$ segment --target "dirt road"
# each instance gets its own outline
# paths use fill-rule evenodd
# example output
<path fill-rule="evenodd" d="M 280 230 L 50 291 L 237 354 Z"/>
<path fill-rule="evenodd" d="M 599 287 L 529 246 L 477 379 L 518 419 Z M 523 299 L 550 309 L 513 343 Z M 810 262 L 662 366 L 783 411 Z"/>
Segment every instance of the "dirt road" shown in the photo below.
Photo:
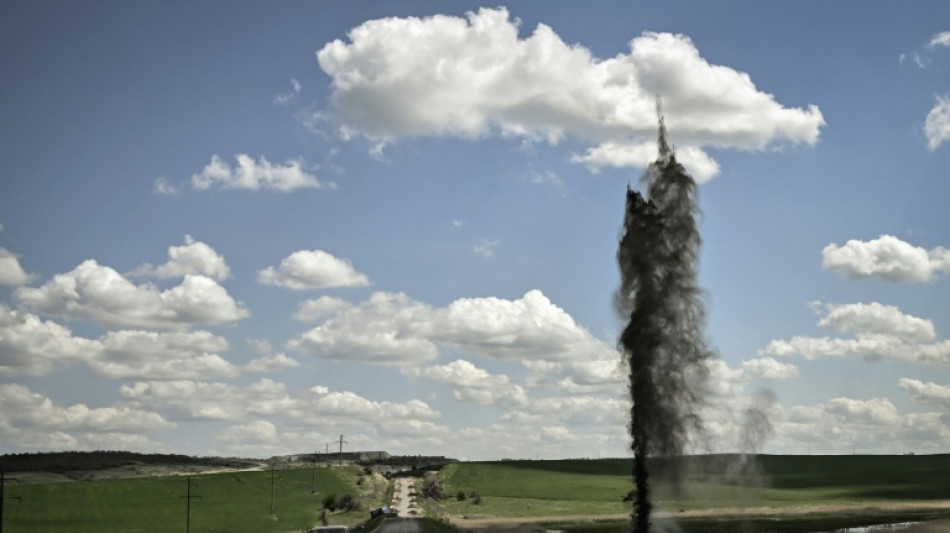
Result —
<path fill-rule="evenodd" d="M 421 516 L 421 511 L 412 500 L 411 494 L 414 487 L 414 483 L 412 478 L 396 478 L 393 500 L 391 507 L 397 512 L 399 517 L 406 517 Z"/>

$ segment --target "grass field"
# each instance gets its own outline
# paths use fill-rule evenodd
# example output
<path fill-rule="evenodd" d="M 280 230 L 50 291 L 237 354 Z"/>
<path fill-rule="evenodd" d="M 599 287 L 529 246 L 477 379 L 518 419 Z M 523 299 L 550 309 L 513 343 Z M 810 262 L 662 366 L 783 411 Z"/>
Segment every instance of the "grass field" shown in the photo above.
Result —
<path fill-rule="evenodd" d="M 93 533 L 113 532 L 162 533 L 186 530 L 186 476 L 172 476 L 64 483 L 24 484 L 7 483 L 3 519 L 4 533 L 44 533 L 48 532 Z M 329 494 L 341 495 L 346 492 L 358 498 L 362 486 L 372 484 L 368 475 L 356 485 L 362 470 L 354 468 L 320 468 L 316 470 L 316 494 L 312 494 L 312 470 L 308 468 L 277 470 L 275 474 L 276 518 L 271 516 L 271 471 L 251 471 L 191 476 L 191 511 L 190 524 L 192 532 L 280 532 L 299 531 L 318 524 L 322 500 Z M 331 522 L 351 524 L 366 517 L 365 510 L 331 516 Z M 11 500 L 12 496 L 19 496 L 21 501 Z M 377 505 L 376 500 L 366 506 Z"/>
<path fill-rule="evenodd" d="M 658 482 L 653 487 L 658 514 L 676 517 L 684 531 L 733 531 L 738 519 L 755 531 L 814 531 L 822 524 L 838 527 L 950 516 L 950 455 L 921 456 L 759 456 L 758 470 L 740 470 L 737 456 L 691 457 L 681 492 L 674 492 L 669 484 Z M 465 501 L 446 500 L 441 507 L 446 515 L 467 516 L 471 519 L 533 517 L 613 517 L 613 521 L 584 531 L 616 531 L 616 522 L 631 512 L 632 504 L 621 500 L 632 488 L 630 459 L 555 461 L 516 461 L 451 464 L 440 473 L 445 494 L 477 492 L 482 498 L 478 505 Z"/>
<path fill-rule="evenodd" d="M 757 471 L 737 469 L 736 457 L 720 456 L 692 458 L 681 494 L 660 481 L 654 486 L 658 518 L 674 517 L 683 533 L 731 533 L 736 531 L 809 532 L 869 524 L 950 517 L 950 455 L 923 456 L 760 456 Z M 440 512 L 466 527 L 480 521 L 532 522 L 518 531 L 538 531 L 538 526 L 584 533 L 620 532 L 632 505 L 621 500 L 631 489 L 631 459 L 603 460 L 519 461 L 455 463 L 444 466 L 439 475 L 448 498 L 437 505 Z M 276 517 L 271 516 L 271 472 L 244 471 L 192 476 L 191 532 L 199 533 L 222 532 L 297 532 L 317 524 L 323 498 L 330 494 L 366 495 L 362 510 L 330 516 L 331 522 L 352 525 L 366 518 L 366 510 L 385 503 L 388 484 L 378 476 L 369 476 L 359 467 L 317 468 L 316 494 L 311 494 L 311 468 L 276 470 Z M 18 483 L 15 473 L 7 478 L 3 523 L 5 533 L 100 532 L 162 533 L 186 530 L 186 477 L 175 476 L 51 483 Z M 458 491 L 480 494 L 480 503 L 453 498 Z M 429 530 L 450 531 L 445 525 L 432 521 Z"/>

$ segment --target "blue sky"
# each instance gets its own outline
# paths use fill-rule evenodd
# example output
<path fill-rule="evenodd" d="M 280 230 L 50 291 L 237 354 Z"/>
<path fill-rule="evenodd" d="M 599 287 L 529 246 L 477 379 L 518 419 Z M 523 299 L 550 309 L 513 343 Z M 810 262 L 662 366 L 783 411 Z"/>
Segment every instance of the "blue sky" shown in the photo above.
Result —
<path fill-rule="evenodd" d="M 774 390 L 776 402 L 766 405 L 774 430 L 761 449 L 772 453 L 946 452 L 950 443 L 950 233 L 945 204 L 950 194 L 950 8 L 943 2 L 917 2 L 911 10 L 894 2 L 735 2 L 601 2 L 595 10 L 574 3 L 286 2 L 271 4 L 240 2 L 5 2 L 0 8 L 0 155 L 3 165 L 0 225 L 0 449 L 4 452 L 101 448 L 260 456 L 320 449 L 343 434 L 350 448 L 441 454 L 464 458 L 618 456 L 626 454 L 626 385 L 614 344 L 622 323 L 611 307 L 625 188 L 655 155 L 654 95 L 661 95 L 671 142 L 700 185 L 703 246 L 700 283 L 708 291 L 708 337 L 717 350 L 704 450 L 736 450 L 743 412 L 760 389 Z"/>

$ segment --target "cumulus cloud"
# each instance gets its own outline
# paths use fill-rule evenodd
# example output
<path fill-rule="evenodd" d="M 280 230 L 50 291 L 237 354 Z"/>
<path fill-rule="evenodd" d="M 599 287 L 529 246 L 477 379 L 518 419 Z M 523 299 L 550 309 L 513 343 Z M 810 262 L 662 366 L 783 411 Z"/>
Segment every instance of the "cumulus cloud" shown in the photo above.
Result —
<path fill-rule="evenodd" d="M 300 352 L 329 359 L 357 361 L 393 365 L 423 362 L 437 358 L 438 350 L 434 343 L 417 332 L 420 325 L 429 320 L 432 312 L 428 306 L 411 300 L 405 294 L 377 292 L 373 294 L 367 302 L 343 310 L 319 326 L 308 331 L 289 342 L 289 347 Z"/>
<path fill-rule="evenodd" d="M 193 324 L 219 324 L 237 321 L 247 317 L 249 313 L 243 304 L 234 300 L 225 289 L 212 279 L 201 275 L 185 274 L 181 284 L 163 291 L 150 284 L 135 285 L 112 268 L 100 265 L 94 260 L 87 260 L 68 273 L 54 275 L 52 280 L 37 288 L 22 287 L 15 290 L 15 297 L 30 310 L 71 318 L 94 321 L 105 326 L 157 329 L 186 328 Z"/>
<path fill-rule="evenodd" d="M 241 371 L 218 354 L 228 349 L 227 341 L 206 331 L 182 332 L 160 332 L 133 330 L 111 331 L 96 339 L 77 337 L 66 327 L 51 321 L 44 321 L 29 312 L 10 309 L 0 303 L 0 375 L 46 375 L 56 368 L 75 363 L 85 364 L 97 375 L 114 379 L 140 378 L 161 379 L 205 379 L 237 376 Z"/>
<path fill-rule="evenodd" d="M 784 363 L 770 357 L 763 357 L 745 361 L 741 365 L 741 370 L 750 376 L 770 381 L 783 381 L 795 378 L 799 376 L 799 372 L 796 366 L 790 363 Z"/>
<path fill-rule="evenodd" d="M 339 298 L 328 296 L 322 296 L 317 299 L 310 299 L 299 303 L 297 310 L 292 317 L 296 320 L 303 322 L 310 322 L 336 314 L 350 307 L 350 303 Z"/>
<path fill-rule="evenodd" d="M 18 286 L 27 284 L 36 277 L 28 273 L 21 267 L 17 256 L 5 248 L 0 247 L 0 285 Z"/>
<path fill-rule="evenodd" d="M 506 300 L 492 297 L 459 299 L 444 308 L 435 309 L 399 293 L 374 293 L 368 301 L 344 310 L 288 343 L 290 347 L 305 353 L 331 359 L 342 359 L 381 364 L 418 363 L 434 359 L 439 355 L 439 344 L 464 352 L 500 359 L 562 361 L 607 359 L 615 357 L 615 351 L 594 337 L 539 291 L 531 290 L 518 300 Z"/>
<path fill-rule="evenodd" d="M 147 439 L 146 435 L 156 431 L 174 428 L 175 424 L 153 411 L 127 406 L 119 406 L 92 408 L 84 404 L 77 404 L 66 407 L 57 405 L 48 397 L 32 391 L 25 386 L 17 384 L 0 384 L 0 435 L 7 445 L 35 451 L 37 449 L 51 450 L 74 449 L 92 444 L 110 442 L 110 449 L 132 448 L 144 445 L 153 448 L 157 447 Z"/>
<path fill-rule="evenodd" d="M 185 235 L 185 244 L 181 246 L 171 246 L 168 250 L 169 261 L 157 267 L 147 263 L 128 274 L 132 276 L 153 277 L 161 279 L 178 278 L 189 274 L 206 276 L 215 280 L 220 281 L 230 277 L 230 270 L 224 258 L 210 246 L 200 241 L 195 241 L 191 235 Z"/>
<path fill-rule="evenodd" d="M 650 141 L 635 143 L 618 142 L 608 141 L 590 149 L 583 155 L 574 154 L 571 158 L 572 162 L 585 164 L 595 174 L 605 167 L 646 167 L 657 159 L 656 141 Z M 698 183 L 703 183 L 710 180 L 719 173 L 720 165 L 701 149 L 692 146 L 676 147 L 676 157 Z"/>
<path fill-rule="evenodd" d="M 35 315 L 22 311 L 12 310 L 0 302 L 0 376 L 9 376 L 25 374 L 34 375 L 43 375 L 49 373 L 54 367 L 88 359 L 98 348 L 98 344 L 90 340 L 74 336 L 68 328 L 51 321 L 44 321 Z"/>
<path fill-rule="evenodd" d="M 925 383 L 918 380 L 907 378 L 901 378 L 899 381 L 899 386 L 905 390 L 913 401 L 926 405 L 931 405 L 939 407 L 945 410 L 950 406 L 950 386 L 939 385 L 932 382 Z"/>
<path fill-rule="evenodd" d="M 268 267 L 258 272 L 258 281 L 263 284 L 274 285 L 296 290 L 321 289 L 339 287 L 361 287 L 369 285 L 369 280 L 367 276 L 355 270 L 351 263 L 345 259 L 341 259 L 321 250 L 301 250 L 294 253 L 282 260 L 279 268 Z"/>
<path fill-rule="evenodd" d="M 300 363 L 294 359 L 282 353 L 267 355 L 259 358 L 255 358 L 242 368 L 245 372 L 264 373 L 269 373 L 276 372 L 290 368 L 295 368 L 300 367 Z"/>
<path fill-rule="evenodd" d="M 163 413 L 172 420 L 239 420 L 254 412 L 269 412 L 290 406 L 292 402 L 283 384 L 265 378 L 245 387 L 227 383 L 186 380 L 156 381 L 140 381 L 130 385 L 125 384 L 120 387 L 120 394 L 130 405 L 139 406 L 147 405 Z"/>
<path fill-rule="evenodd" d="M 457 401 L 487 405 L 500 405 L 507 406 L 527 404 L 527 395 L 522 387 L 511 382 L 506 375 L 494 375 L 466 360 L 459 359 L 445 365 L 430 366 L 421 368 L 417 367 L 404 367 L 402 371 L 405 376 L 420 377 L 433 381 L 450 385 L 454 387 L 453 395 Z"/>
<path fill-rule="evenodd" d="M 894 236 L 883 235 L 871 241 L 849 240 L 843 247 L 833 243 L 826 246 L 822 252 L 822 267 L 834 271 L 850 279 L 857 279 L 873 277 L 892 282 L 922 282 L 930 280 L 936 273 L 950 271 L 950 250 L 942 247 L 937 247 L 929 251 L 921 247 L 912 245 Z"/>
<path fill-rule="evenodd" d="M 931 40 L 928 44 L 928 47 L 932 48 L 943 47 L 950 47 L 950 31 L 945 31 L 937 34 L 933 36 Z"/>
<path fill-rule="evenodd" d="M 868 304 L 824 305 L 825 316 L 819 321 L 818 326 L 840 333 L 853 334 L 853 337 L 814 337 L 798 336 L 785 340 L 772 340 L 762 351 L 763 355 L 784 357 L 799 356 L 809 360 L 827 357 L 859 356 L 871 361 L 890 359 L 937 365 L 950 365 L 950 340 L 937 340 L 935 329 L 931 321 L 903 313 L 899 308 L 873 303 Z"/>
<path fill-rule="evenodd" d="M 100 347 L 95 357 L 89 359 L 87 363 L 94 372 L 104 377 L 116 379 L 206 379 L 237 376 L 241 371 L 218 353 L 228 350 L 228 344 L 225 339 L 206 331 L 180 332 L 158 332 L 134 330 L 110 331 L 97 341 Z"/>
<path fill-rule="evenodd" d="M 301 159 L 292 159 L 282 164 L 274 165 L 262 156 L 258 162 L 244 153 L 236 156 L 238 166 L 232 167 L 216 155 L 212 155 L 211 162 L 200 172 L 192 175 L 191 181 L 194 189 L 201 191 L 213 188 L 255 190 L 267 189 L 288 192 L 305 188 L 321 189 L 325 188 L 336 189 L 334 182 L 324 182 L 306 170 L 306 163 Z"/>
<path fill-rule="evenodd" d="M 903 413 L 887 398 L 858 399 L 838 397 L 823 403 L 786 407 L 776 406 L 771 420 L 775 428 L 774 445 L 791 453 L 809 453 L 810 447 L 814 450 L 824 450 L 828 453 L 886 453 L 892 454 L 913 451 L 920 453 L 937 453 L 941 442 L 950 436 L 950 431 L 942 421 L 940 412 Z"/>
<path fill-rule="evenodd" d="M 715 165 L 702 147 L 724 147 L 754 150 L 791 143 L 815 144 L 824 121 L 818 107 L 786 108 L 755 86 L 748 74 L 706 61 L 688 36 L 663 33 L 645 33 L 629 42 L 629 51 L 607 59 L 595 58 L 584 46 L 567 44 L 549 27 L 540 23 L 528 37 L 519 38 L 520 21 L 511 19 L 506 9 L 481 9 L 463 18 L 439 15 L 425 18 L 390 18 L 368 21 L 350 30 L 347 42 L 338 39 L 327 44 L 317 54 L 319 65 L 332 79 L 331 104 L 344 137 L 363 136 L 380 146 L 402 137 L 449 136 L 473 139 L 494 135 L 555 144 L 569 136 L 592 146 L 587 153 L 574 159 L 594 167 L 609 165 L 642 165 L 655 159 L 655 150 L 647 158 L 643 144 L 656 136 L 655 96 L 661 95 L 670 134 L 700 176 L 712 176 Z"/>
<path fill-rule="evenodd" d="M 304 427 L 312 424 L 341 426 L 358 428 L 375 427 L 385 420 L 422 421 L 435 419 L 442 416 L 423 401 L 411 400 L 404 403 L 372 400 L 349 391 L 332 391 L 326 387 L 318 386 L 291 393 L 283 383 L 265 378 L 245 386 L 231 384 L 185 380 L 173 381 L 144 381 L 122 386 L 119 393 L 130 407 L 149 406 L 172 420 L 225 420 L 235 422 L 266 418 L 273 422 L 280 421 L 282 425 Z"/>
<path fill-rule="evenodd" d="M 936 150 L 942 144 L 950 139 L 950 96 L 946 95 L 937 95 L 935 104 L 926 117 L 923 129 L 928 142 L 928 148 L 932 151 Z"/>
<path fill-rule="evenodd" d="M 603 351 L 598 354 L 591 354 L 591 357 L 572 361 L 526 360 L 522 362 L 530 371 L 525 381 L 530 387 L 540 387 L 553 389 L 565 394 L 584 394 L 612 392 L 623 386 L 627 374 L 621 369 L 621 360 L 619 354 Z"/>

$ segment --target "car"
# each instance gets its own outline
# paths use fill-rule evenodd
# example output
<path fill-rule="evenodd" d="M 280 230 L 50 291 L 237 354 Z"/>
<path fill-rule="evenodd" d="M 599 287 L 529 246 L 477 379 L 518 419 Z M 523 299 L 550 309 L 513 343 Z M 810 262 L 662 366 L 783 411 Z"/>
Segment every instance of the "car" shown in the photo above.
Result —
<path fill-rule="evenodd" d="M 323 526 L 312 528 L 307 530 L 307 533 L 349 533 L 349 528 L 345 526 L 336 525 L 332 526 Z"/>
<path fill-rule="evenodd" d="M 388 517 L 392 517 L 397 516 L 397 512 L 395 510 L 385 506 L 374 509 L 370 511 L 370 518 L 375 518 L 381 516 Z"/>

